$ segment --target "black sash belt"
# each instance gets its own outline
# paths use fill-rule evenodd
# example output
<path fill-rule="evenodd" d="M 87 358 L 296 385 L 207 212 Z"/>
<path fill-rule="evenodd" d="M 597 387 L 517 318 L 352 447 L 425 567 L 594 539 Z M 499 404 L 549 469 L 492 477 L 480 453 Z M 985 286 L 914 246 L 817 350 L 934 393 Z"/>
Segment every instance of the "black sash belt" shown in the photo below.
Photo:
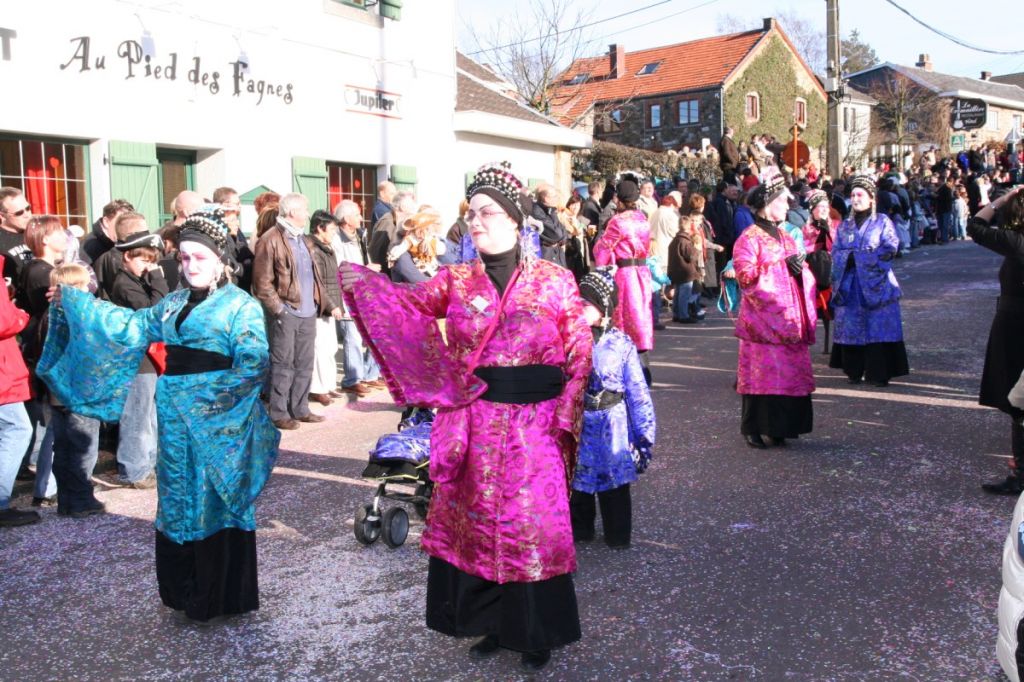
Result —
<path fill-rule="evenodd" d="M 646 259 L 632 258 L 630 259 L 620 259 L 615 262 L 616 266 L 620 268 L 626 267 L 637 266 L 646 266 Z"/>
<path fill-rule="evenodd" d="M 526 365 L 514 367 L 478 367 L 473 373 L 488 384 L 488 389 L 480 398 L 492 402 L 514 404 L 533 404 L 556 398 L 560 396 L 564 386 L 564 375 L 561 367 L 548 365 Z"/>
<path fill-rule="evenodd" d="M 997 311 L 1009 313 L 1024 313 L 1024 297 L 1019 297 L 999 296 L 997 299 Z"/>
<path fill-rule="evenodd" d="M 201 373 L 220 370 L 231 369 L 233 364 L 232 358 L 222 354 L 210 351 L 184 346 L 167 344 L 166 349 L 167 355 L 165 375 L 175 376 Z"/>
<path fill-rule="evenodd" d="M 584 393 L 584 406 L 586 411 L 605 411 L 622 402 L 624 398 L 624 392 L 608 391 L 602 391 L 596 394 Z"/>

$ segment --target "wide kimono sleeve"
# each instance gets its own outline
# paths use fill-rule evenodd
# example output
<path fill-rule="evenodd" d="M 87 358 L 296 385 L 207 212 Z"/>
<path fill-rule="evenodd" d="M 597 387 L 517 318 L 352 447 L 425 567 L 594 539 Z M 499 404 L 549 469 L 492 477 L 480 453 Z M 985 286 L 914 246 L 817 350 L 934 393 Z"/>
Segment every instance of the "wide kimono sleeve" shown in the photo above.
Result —
<path fill-rule="evenodd" d="M 572 479 L 578 445 L 583 423 L 583 393 L 586 388 L 592 365 L 593 336 L 584 316 L 582 300 L 570 273 L 566 270 L 561 281 L 559 331 L 565 351 L 564 373 L 566 382 L 556 407 L 555 426 L 559 431 L 568 480 Z"/>
<path fill-rule="evenodd" d="M 432 407 L 454 407 L 466 404 L 486 390 L 486 384 L 474 375 L 469 374 L 449 350 L 442 337 L 437 319 L 445 317 L 449 302 L 452 273 L 449 267 L 442 267 L 438 274 L 428 281 L 414 284 L 393 284 L 387 278 L 356 266 L 352 267 L 367 274 L 343 296 L 363 339 L 378 362 L 392 397 L 398 404 Z"/>
<path fill-rule="evenodd" d="M 735 242 L 732 262 L 735 273 L 735 279 L 744 293 L 756 285 L 769 264 L 761 262 L 761 250 L 759 241 L 745 233 Z"/>
<path fill-rule="evenodd" d="M 131 383 L 150 343 L 162 340 L 159 321 L 167 298 L 155 307 L 134 311 L 99 300 L 89 293 L 65 286 L 61 291 L 61 304 L 50 306 L 48 333 L 37 368 L 37 374 L 46 384 L 56 398 L 72 412 L 108 422 L 119 422 Z"/>
<path fill-rule="evenodd" d="M 870 227 L 864 236 L 866 242 L 853 251 L 862 296 L 867 308 L 874 309 L 900 298 L 901 292 L 892 267 L 893 260 L 899 249 L 899 239 L 892 221 L 886 216 L 879 215 L 875 218 L 876 224 Z"/>
<path fill-rule="evenodd" d="M 594 263 L 598 266 L 606 266 L 615 262 L 616 258 L 614 251 L 616 245 L 622 238 L 621 229 L 618 220 L 613 217 L 607 224 L 602 234 L 593 247 Z"/>
<path fill-rule="evenodd" d="M 627 346 L 623 369 L 623 388 L 628 417 L 631 445 L 639 453 L 638 472 L 645 470 L 652 457 L 652 448 L 655 442 L 656 432 L 656 420 L 654 407 L 635 345 L 630 342 Z"/>

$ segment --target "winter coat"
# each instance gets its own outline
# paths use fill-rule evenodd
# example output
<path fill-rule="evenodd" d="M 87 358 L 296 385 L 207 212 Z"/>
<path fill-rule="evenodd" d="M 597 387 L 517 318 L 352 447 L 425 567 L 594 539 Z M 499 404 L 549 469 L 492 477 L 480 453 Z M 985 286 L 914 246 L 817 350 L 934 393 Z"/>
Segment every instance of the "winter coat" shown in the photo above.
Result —
<path fill-rule="evenodd" d="M 597 266 L 616 264 L 618 268 L 615 274 L 619 303 L 613 314 L 613 325 L 628 334 L 641 352 L 654 348 L 653 315 L 651 304 L 651 283 L 650 272 L 646 265 L 650 240 L 650 227 L 641 211 L 625 211 L 615 215 L 608 223 L 603 234 L 594 246 L 594 260 Z M 644 261 L 634 265 L 624 265 L 625 260 Z"/>
<path fill-rule="evenodd" d="M 0 405 L 24 402 L 32 397 L 29 379 L 29 371 L 23 359 L 16 337 L 26 326 L 29 320 L 28 313 L 16 307 L 10 300 L 6 286 L 0 286 Z M 2 269 L 4 257 L 0 255 L 0 269 Z"/>
<path fill-rule="evenodd" d="M 700 279 L 699 258 L 698 250 L 690 235 L 681 230 L 671 242 L 668 249 L 667 274 L 673 285 L 696 281 Z"/>

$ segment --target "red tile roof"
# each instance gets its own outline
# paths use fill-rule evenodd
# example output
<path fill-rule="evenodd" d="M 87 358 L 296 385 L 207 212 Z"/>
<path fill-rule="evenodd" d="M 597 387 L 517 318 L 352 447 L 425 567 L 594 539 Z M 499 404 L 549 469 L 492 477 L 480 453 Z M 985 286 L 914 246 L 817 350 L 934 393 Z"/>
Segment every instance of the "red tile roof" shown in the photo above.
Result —
<path fill-rule="evenodd" d="M 560 81 L 565 84 L 578 74 L 589 74 L 589 80 L 582 85 L 564 85 L 558 89 L 555 101 L 560 115 L 566 123 L 574 122 L 595 101 L 623 100 L 636 97 L 711 87 L 721 85 L 733 70 L 766 34 L 766 30 L 758 30 L 707 38 L 666 46 L 625 53 L 625 74 L 619 79 L 610 79 L 610 62 L 608 54 L 576 60 L 565 72 Z M 636 75 L 646 64 L 660 61 L 662 65 L 652 74 L 641 76 Z"/>

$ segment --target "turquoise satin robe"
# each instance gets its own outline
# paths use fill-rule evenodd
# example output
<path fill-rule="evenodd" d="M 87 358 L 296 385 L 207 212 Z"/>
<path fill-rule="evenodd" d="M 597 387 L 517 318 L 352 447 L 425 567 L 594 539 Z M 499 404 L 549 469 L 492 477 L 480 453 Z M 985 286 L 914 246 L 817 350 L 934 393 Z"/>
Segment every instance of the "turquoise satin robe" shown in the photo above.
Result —
<path fill-rule="evenodd" d="M 192 310 L 178 331 L 174 324 L 189 296 L 188 289 L 173 292 L 151 308 L 134 311 L 95 299 L 91 294 L 67 287 L 62 288 L 62 305 L 50 308 L 50 327 L 37 371 L 56 397 L 73 412 L 110 422 L 119 421 L 130 384 L 150 343 L 162 342 L 220 353 L 233 359 L 232 369 L 177 376 L 162 375 L 157 382 L 158 446 L 157 478 L 159 499 L 155 528 L 176 543 L 201 540 L 225 528 L 256 530 L 254 501 L 266 483 L 275 462 L 280 436 L 258 398 L 270 363 L 263 311 L 258 302 L 233 284 L 219 288 Z"/>

